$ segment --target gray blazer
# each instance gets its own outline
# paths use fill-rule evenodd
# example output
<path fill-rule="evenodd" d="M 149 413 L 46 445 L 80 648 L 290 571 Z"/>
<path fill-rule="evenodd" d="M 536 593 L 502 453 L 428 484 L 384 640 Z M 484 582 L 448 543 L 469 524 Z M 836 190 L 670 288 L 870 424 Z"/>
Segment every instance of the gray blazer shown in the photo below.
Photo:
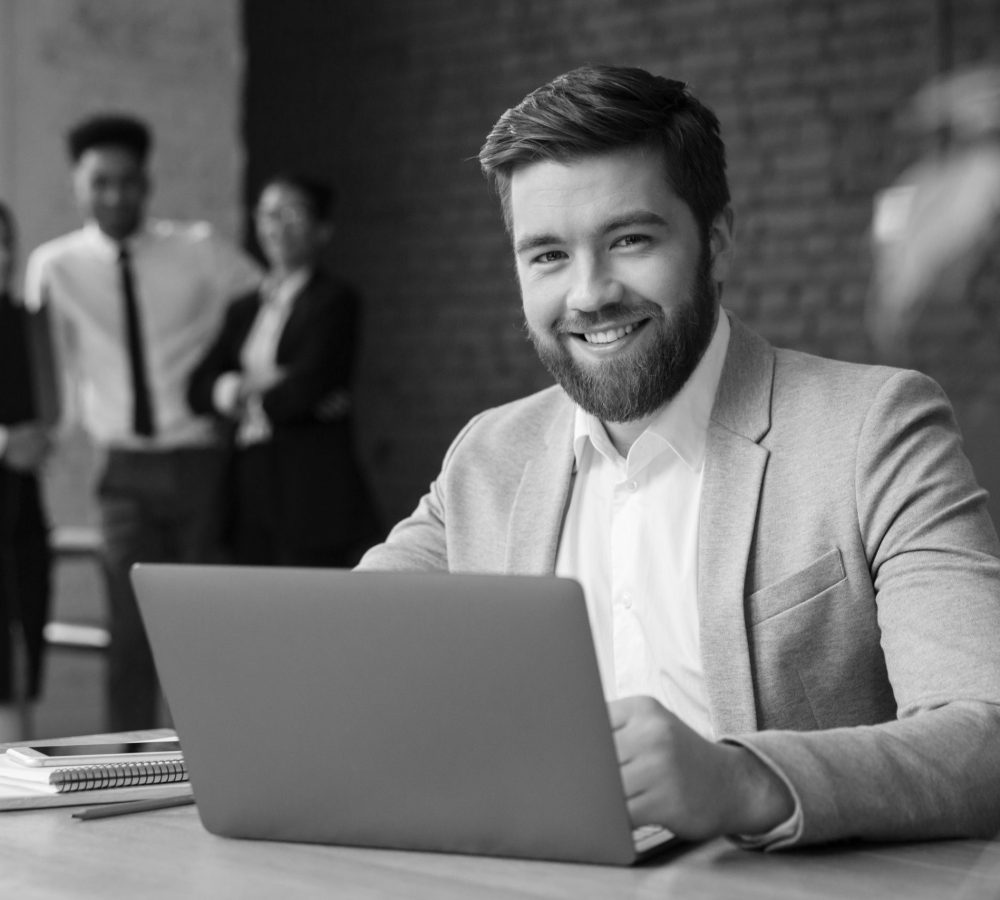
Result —
<path fill-rule="evenodd" d="M 798 799 L 803 816 L 800 843 L 855 837 L 879 840 L 992 834 L 1000 830 L 1000 547 L 947 400 L 934 382 L 916 372 L 839 362 L 774 348 L 730 316 L 733 332 L 710 423 L 700 521 L 698 595 L 703 668 L 715 731 L 750 748 L 780 771 Z M 476 416 L 458 435 L 445 457 L 442 470 L 412 515 L 364 557 L 360 567 L 539 574 L 552 572 L 573 476 L 573 405 L 561 388 L 555 387 Z"/>

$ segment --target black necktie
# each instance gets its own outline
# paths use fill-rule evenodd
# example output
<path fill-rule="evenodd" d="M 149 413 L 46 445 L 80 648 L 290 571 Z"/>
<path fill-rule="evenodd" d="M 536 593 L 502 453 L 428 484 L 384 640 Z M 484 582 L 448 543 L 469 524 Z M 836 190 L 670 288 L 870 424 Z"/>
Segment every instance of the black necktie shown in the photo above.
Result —
<path fill-rule="evenodd" d="M 129 253 L 127 247 L 121 246 L 119 259 L 127 341 L 133 391 L 133 429 L 138 435 L 151 436 L 154 432 L 152 404 L 148 383 L 139 313 Z"/>

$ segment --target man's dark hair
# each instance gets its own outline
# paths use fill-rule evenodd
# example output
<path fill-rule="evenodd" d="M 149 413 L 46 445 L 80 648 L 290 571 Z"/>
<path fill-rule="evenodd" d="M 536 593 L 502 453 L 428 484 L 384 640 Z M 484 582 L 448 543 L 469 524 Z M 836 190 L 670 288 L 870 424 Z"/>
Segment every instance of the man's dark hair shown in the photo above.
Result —
<path fill-rule="evenodd" d="M 149 127 L 141 120 L 133 116 L 121 114 L 101 114 L 90 117 L 79 122 L 71 128 L 67 135 L 67 147 L 71 160 L 75 164 L 86 151 L 95 147 L 117 147 L 122 148 L 133 154 L 140 165 L 145 165 L 152 145 L 152 136 Z"/>
<path fill-rule="evenodd" d="M 507 229 L 511 230 L 510 195 L 511 176 L 516 168 L 543 160 L 566 163 L 588 156 L 634 147 L 662 150 L 665 158 L 665 176 L 672 189 L 690 208 L 704 236 L 708 234 L 713 220 L 729 205 L 730 197 L 726 174 L 725 150 L 716 115 L 693 96 L 686 83 L 653 75 L 639 68 L 588 66 L 569 71 L 527 95 L 518 105 L 506 111 L 497 122 L 479 153 L 480 166 L 501 199 Z"/>
<path fill-rule="evenodd" d="M 261 189 L 260 194 L 269 187 L 276 185 L 288 186 L 299 192 L 302 196 L 316 221 L 329 224 L 333 219 L 338 199 L 336 188 L 328 181 L 296 172 L 281 172 L 267 179 Z"/>

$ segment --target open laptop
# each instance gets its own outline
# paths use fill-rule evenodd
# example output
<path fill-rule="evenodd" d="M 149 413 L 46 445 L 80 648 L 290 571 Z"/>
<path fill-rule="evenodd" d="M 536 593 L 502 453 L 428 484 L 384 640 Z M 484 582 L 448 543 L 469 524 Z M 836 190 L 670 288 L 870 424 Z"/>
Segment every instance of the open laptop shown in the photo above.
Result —
<path fill-rule="evenodd" d="M 139 564 L 132 573 L 140 608 L 189 771 L 201 821 L 208 830 L 222 836 L 629 865 L 661 850 L 674 838 L 663 830 L 633 840 L 582 591 L 575 581 L 553 577 L 364 572 L 333 570 Z"/>

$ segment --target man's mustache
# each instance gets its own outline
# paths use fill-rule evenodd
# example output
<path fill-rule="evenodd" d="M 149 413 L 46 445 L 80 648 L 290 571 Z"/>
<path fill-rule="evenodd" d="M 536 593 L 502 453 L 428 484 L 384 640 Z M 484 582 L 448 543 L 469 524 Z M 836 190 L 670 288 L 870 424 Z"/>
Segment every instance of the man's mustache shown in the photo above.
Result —
<path fill-rule="evenodd" d="M 564 316 L 554 323 L 552 330 L 560 334 L 577 333 L 593 330 L 598 330 L 604 327 L 611 328 L 648 319 L 660 319 L 664 317 L 663 308 L 650 301 L 642 301 L 634 304 L 614 303 L 593 311 L 576 311 L 570 315 Z"/>

